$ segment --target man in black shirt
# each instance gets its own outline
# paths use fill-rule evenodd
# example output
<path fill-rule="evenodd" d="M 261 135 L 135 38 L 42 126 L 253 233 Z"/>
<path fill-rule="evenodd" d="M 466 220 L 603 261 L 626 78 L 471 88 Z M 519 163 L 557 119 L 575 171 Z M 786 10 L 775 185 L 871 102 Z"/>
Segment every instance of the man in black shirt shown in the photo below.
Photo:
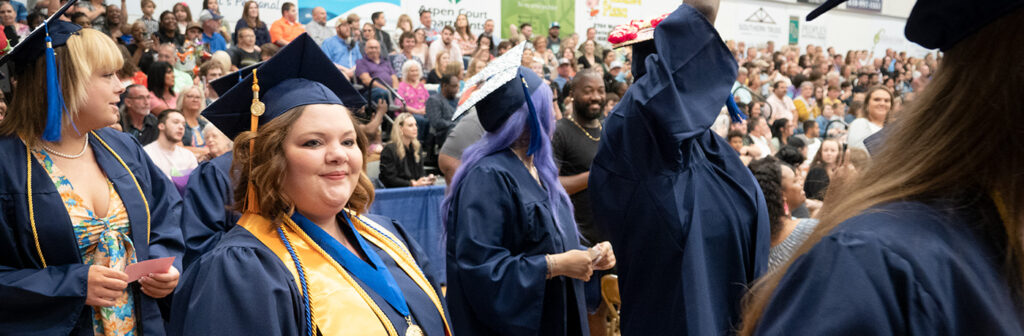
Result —
<path fill-rule="evenodd" d="M 157 116 L 151 115 L 148 89 L 141 85 L 133 84 L 126 89 L 124 99 L 124 104 L 121 117 L 121 127 L 123 131 L 132 135 L 143 145 L 148 144 L 156 140 L 159 135 Z"/>
<path fill-rule="evenodd" d="M 605 96 L 605 86 L 600 73 L 590 69 L 584 69 L 572 79 L 570 93 L 572 112 L 557 122 L 552 141 L 553 154 L 559 169 L 559 179 L 573 203 L 575 218 L 581 233 L 588 241 L 586 245 L 590 246 L 608 239 L 594 230 L 592 223 L 592 213 L 590 205 L 590 197 L 587 192 L 590 167 L 597 151 L 602 129 L 601 120 Z"/>
<path fill-rule="evenodd" d="M 446 74 L 441 79 L 441 84 L 439 92 L 432 94 L 425 103 L 425 113 L 429 123 L 429 136 L 438 147 L 442 146 L 444 142 L 455 123 L 452 119 L 457 103 L 456 97 L 459 87 L 459 78 L 450 74 Z"/>

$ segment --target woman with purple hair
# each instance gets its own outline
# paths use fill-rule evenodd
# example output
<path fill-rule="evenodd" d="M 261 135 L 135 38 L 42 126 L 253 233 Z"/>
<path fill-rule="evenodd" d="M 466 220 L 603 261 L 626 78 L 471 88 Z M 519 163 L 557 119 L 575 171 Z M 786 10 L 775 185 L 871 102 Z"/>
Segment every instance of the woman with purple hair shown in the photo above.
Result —
<path fill-rule="evenodd" d="M 551 102 L 553 94 L 537 75 L 517 63 L 496 61 L 481 73 L 488 79 L 459 110 L 476 105 L 480 121 L 486 131 L 483 138 L 467 149 L 442 207 L 447 230 L 447 297 L 454 330 L 471 335 L 589 335 L 582 282 L 589 279 L 593 270 L 611 269 L 616 263 L 609 243 L 605 242 L 588 251 L 581 245 L 568 196 L 558 181 L 550 143 L 554 125 Z M 515 58 L 516 53 L 510 52 L 506 58 Z"/>

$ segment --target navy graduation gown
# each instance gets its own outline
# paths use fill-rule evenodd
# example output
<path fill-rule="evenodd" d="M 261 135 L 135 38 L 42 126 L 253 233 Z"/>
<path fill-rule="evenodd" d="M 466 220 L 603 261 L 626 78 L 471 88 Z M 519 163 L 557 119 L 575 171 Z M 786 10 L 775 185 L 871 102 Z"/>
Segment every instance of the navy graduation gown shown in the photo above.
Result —
<path fill-rule="evenodd" d="M 0 140 L 0 151 L 4 159 L 0 161 L 0 334 L 93 335 L 92 308 L 85 305 L 89 265 L 83 264 L 71 221 L 61 198 L 45 169 L 35 158 L 31 158 L 32 184 L 34 213 L 40 248 L 47 264 L 44 268 L 37 252 L 29 217 L 26 184 L 26 147 L 17 136 L 2 136 Z M 95 135 L 88 140 L 97 162 L 121 198 L 127 211 L 136 255 L 139 261 L 172 256 L 176 257 L 175 266 L 181 270 L 180 258 L 183 248 L 180 224 L 181 199 L 172 183 L 151 161 L 133 136 L 107 128 L 94 131 L 117 153 L 134 174 L 145 197 L 145 202 L 140 195 L 132 176 L 100 142 Z M 134 291 L 138 329 L 143 335 L 164 335 L 164 327 L 157 301 L 143 294 L 136 283 L 128 287 Z M 151 220 L 147 245 L 147 201 Z"/>
<path fill-rule="evenodd" d="M 218 335 L 307 335 L 303 318 L 302 292 L 298 287 L 294 278 L 280 258 L 243 227 L 234 227 L 223 235 L 216 247 L 195 260 L 183 276 L 177 290 L 168 331 L 169 335 L 188 335 L 207 334 L 213 331 Z M 444 325 L 433 303 L 427 295 L 397 264 L 389 255 L 374 244 L 368 244 L 390 270 L 405 297 L 414 320 L 429 336 L 444 335 Z M 431 267 L 421 248 L 398 224 L 385 217 L 368 215 L 370 219 L 396 235 L 408 248 L 421 270 Z M 359 284 L 388 317 L 400 335 L 404 335 L 407 324 L 404 317 L 362 281 L 356 279 Z M 444 304 L 444 298 L 436 281 L 428 277 L 429 282 Z"/>
<path fill-rule="evenodd" d="M 186 186 L 183 198 L 182 227 L 186 248 L 185 253 L 184 266 L 187 267 L 197 258 L 214 247 L 223 235 L 235 225 L 240 217 L 239 213 L 228 208 L 233 202 L 233 189 L 230 171 L 233 158 L 233 152 L 229 152 L 201 164 L 191 173 Z"/>
<path fill-rule="evenodd" d="M 804 255 L 795 260 L 782 279 L 757 328 L 759 335 L 1024 335 L 1024 313 L 1014 301 L 1021 299 L 1013 295 L 1001 270 L 1006 257 L 1003 251 L 1006 239 L 998 213 L 989 200 L 982 196 L 974 196 L 977 201 L 896 202 L 879 206 L 841 223 Z"/>
<path fill-rule="evenodd" d="M 582 249 L 569 206 L 560 202 L 557 212 L 549 207 L 547 193 L 534 179 L 511 150 L 503 150 L 483 158 L 467 172 L 455 193 L 448 216 L 447 262 L 448 298 L 454 332 L 458 334 L 473 335 L 588 335 L 583 281 L 564 277 L 546 279 L 547 267 L 545 255 L 561 253 L 573 249 Z"/>
<path fill-rule="evenodd" d="M 709 130 L 723 106 L 736 75 L 737 65 L 714 28 L 697 10 L 683 4 L 657 27 L 653 44 L 658 53 L 634 52 L 634 60 L 644 60 L 643 68 L 635 66 L 633 71 L 646 72 L 630 88 L 606 120 L 600 147 L 592 165 L 589 184 L 596 225 L 607 232 L 616 251 L 622 309 L 621 327 L 623 335 L 728 335 L 738 325 L 742 298 L 748 285 L 766 270 L 769 251 L 769 227 L 765 201 L 756 181 L 725 140 Z"/>

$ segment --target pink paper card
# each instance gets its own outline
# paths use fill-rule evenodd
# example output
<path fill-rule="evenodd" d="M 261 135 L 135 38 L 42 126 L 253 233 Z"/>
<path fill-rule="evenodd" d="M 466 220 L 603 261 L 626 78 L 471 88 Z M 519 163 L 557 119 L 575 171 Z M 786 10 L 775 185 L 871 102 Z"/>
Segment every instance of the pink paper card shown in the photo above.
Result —
<path fill-rule="evenodd" d="M 125 270 L 125 272 L 128 276 L 128 283 L 139 280 L 141 277 L 151 273 L 164 273 L 168 271 L 173 263 L 175 257 L 167 257 L 164 258 L 148 260 L 128 265 Z"/>

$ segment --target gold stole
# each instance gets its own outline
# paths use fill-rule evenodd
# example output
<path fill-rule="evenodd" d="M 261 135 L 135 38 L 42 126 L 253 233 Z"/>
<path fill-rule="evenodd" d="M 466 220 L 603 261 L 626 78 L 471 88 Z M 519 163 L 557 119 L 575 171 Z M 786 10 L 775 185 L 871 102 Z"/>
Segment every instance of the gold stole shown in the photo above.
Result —
<path fill-rule="evenodd" d="M 281 228 L 289 239 L 304 268 L 310 294 L 314 323 L 324 335 L 398 335 L 397 331 L 385 314 L 345 269 L 324 251 L 290 219 L 286 218 Z M 406 247 L 391 233 L 365 217 L 349 212 L 356 230 L 364 239 L 385 251 L 432 300 L 445 325 L 445 334 L 450 336 L 451 332 L 439 299 Z M 261 216 L 253 214 L 244 214 L 237 224 L 246 229 L 275 253 L 291 272 L 300 291 L 302 287 L 297 270 L 290 254 L 281 240 L 277 230 L 278 226 Z"/>

